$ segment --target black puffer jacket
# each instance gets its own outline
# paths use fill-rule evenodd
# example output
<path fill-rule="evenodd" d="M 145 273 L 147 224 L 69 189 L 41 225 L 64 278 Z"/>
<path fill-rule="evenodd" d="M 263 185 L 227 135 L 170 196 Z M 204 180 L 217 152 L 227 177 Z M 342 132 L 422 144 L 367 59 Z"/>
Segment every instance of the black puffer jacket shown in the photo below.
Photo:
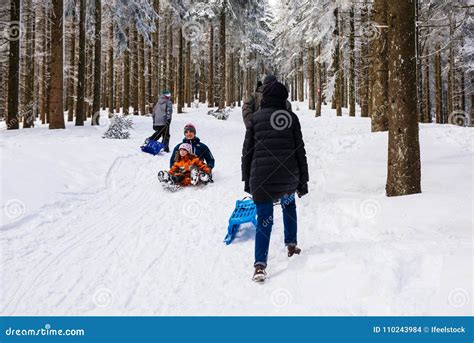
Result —
<path fill-rule="evenodd" d="M 257 111 L 252 117 L 251 124 L 247 129 L 243 147 L 242 166 L 242 180 L 246 183 L 245 190 L 251 193 L 255 202 L 261 202 L 276 201 L 286 194 L 292 194 L 308 182 L 309 177 L 306 156 L 299 119 L 294 113 L 286 110 L 286 99 L 274 97 L 264 97 L 261 110 Z"/>

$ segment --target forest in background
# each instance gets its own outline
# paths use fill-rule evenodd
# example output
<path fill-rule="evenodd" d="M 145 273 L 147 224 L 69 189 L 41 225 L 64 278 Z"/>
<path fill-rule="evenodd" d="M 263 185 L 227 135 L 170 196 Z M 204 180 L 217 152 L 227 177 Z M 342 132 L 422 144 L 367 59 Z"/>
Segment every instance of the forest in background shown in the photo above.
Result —
<path fill-rule="evenodd" d="M 53 120 L 62 110 L 68 113 L 66 119 L 79 125 L 102 109 L 108 108 L 109 112 L 140 115 L 148 114 L 161 89 L 171 89 L 179 111 L 197 101 L 220 108 L 237 105 L 254 90 L 257 79 L 268 73 L 276 73 L 290 89 L 291 100 L 308 101 L 310 108 L 320 114 L 321 104 L 330 101 L 339 116 L 342 108 L 349 108 L 350 115 L 355 115 L 356 103 L 361 107 L 361 117 L 372 117 L 374 131 L 387 129 L 388 52 L 389 1 L 283 0 L 270 5 L 267 1 L 214 0 L 210 1 L 120 0 L 13 0 L 1 7 L 0 20 L 0 118 L 8 118 L 7 128 L 31 127 L 37 118 L 53 127 L 64 127 L 60 120 Z M 416 0 L 415 7 L 416 64 L 412 76 L 416 78 L 417 111 L 420 122 L 453 123 L 466 126 L 471 125 L 474 77 L 472 71 L 472 7 L 465 1 L 436 1 Z"/>
<path fill-rule="evenodd" d="M 0 118 L 5 119 L 7 129 L 32 128 L 36 122 L 48 124 L 50 129 L 64 129 L 66 121 L 74 122 L 76 126 L 99 125 L 101 110 L 110 114 L 147 115 L 163 89 L 171 90 L 179 114 L 187 107 L 195 107 L 202 103 L 218 110 L 241 105 L 241 101 L 254 91 L 257 81 L 267 74 L 275 74 L 289 88 L 292 101 L 307 101 L 316 117 L 321 115 L 321 105 L 330 103 L 337 116 L 342 116 L 342 109 L 347 107 L 349 116 L 356 116 L 356 106 L 360 106 L 360 116 L 371 118 L 373 132 L 389 130 L 388 195 L 420 193 L 420 154 L 418 132 L 418 122 L 472 126 L 473 74 L 472 12 L 474 7 L 464 0 L 450 1 L 417 0 L 413 1 L 287 0 L 262 1 L 218 0 L 203 1 L 181 0 L 12 0 L 0 9 Z"/>

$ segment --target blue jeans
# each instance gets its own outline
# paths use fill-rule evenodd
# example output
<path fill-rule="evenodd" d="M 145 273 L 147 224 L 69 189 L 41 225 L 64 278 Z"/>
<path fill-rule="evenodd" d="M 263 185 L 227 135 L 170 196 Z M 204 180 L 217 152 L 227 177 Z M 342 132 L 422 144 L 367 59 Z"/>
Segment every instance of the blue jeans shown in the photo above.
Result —
<path fill-rule="evenodd" d="M 261 265 L 266 267 L 270 240 L 273 223 L 273 202 L 267 202 L 263 203 L 256 203 L 257 215 L 257 221 L 255 245 L 255 261 L 254 266 Z M 297 219 L 295 198 L 294 194 L 285 196 L 280 200 L 283 212 L 284 232 L 284 240 L 286 246 L 297 246 Z"/>

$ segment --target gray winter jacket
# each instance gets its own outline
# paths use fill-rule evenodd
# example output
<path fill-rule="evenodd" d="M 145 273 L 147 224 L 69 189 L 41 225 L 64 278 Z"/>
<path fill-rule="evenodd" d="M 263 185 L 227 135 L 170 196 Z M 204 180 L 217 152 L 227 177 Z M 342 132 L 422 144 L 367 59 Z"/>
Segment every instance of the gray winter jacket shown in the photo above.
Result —
<path fill-rule="evenodd" d="M 153 126 L 162 126 L 167 125 L 171 122 L 172 118 L 173 106 L 170 98 L 165 96 L 166 95 L 161 95 L 153 110 Z"/>
<path fill-rule="evenodd" d="M 244 123 L 247 129 L 252 121 L 253 114 L 261 109 L 262 94 L 264 86 L 260 86 L 255 93 L 251 94 L 244 102 L 242 108 L 242 114 Z M 290 102 L 286 100 L 286 109 L 290 112 L 292 112 L 292 107 Z"/>

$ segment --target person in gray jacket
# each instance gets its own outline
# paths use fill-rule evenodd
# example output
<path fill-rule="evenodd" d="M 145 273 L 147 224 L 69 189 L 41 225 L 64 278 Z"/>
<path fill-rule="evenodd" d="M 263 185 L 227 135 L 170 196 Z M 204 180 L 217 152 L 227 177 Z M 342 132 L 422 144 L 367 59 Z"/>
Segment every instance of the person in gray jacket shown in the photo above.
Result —
<path fill-rule="evenodd" d="M 152 116 L 153 118 L 153 128 L 156 132 L 148 139 L 157 140 L 163 137 L 162 142 L 165 146 L 164 151 L 169 153 L 169 147 L 170 135 L 169 133 L 173 110 L 173 104 L 171 98 L 171 92 L 168 90 L 164 90 L 158 100 L 154 107 Z"/>
<path fill-rule="evenodd" d="M 244 123 L 247 129 L 250 126 L 252 119 L 253 114 L 261 109 L 261 105 L 262 95 L 263 91 L 266 86 L 271 85 L 277 81 L 276 77 L 272 75 L 268 75 L 263 79 L 263 83 L 258 80 L 257 87 L 254 93 L 250 95 L 246 100 L 245 98 L 242 108 L 242 114 Z M 286 110 L 292 113 L 292 108 L 291 104 L 287 99 L 286 104 Z"/>

